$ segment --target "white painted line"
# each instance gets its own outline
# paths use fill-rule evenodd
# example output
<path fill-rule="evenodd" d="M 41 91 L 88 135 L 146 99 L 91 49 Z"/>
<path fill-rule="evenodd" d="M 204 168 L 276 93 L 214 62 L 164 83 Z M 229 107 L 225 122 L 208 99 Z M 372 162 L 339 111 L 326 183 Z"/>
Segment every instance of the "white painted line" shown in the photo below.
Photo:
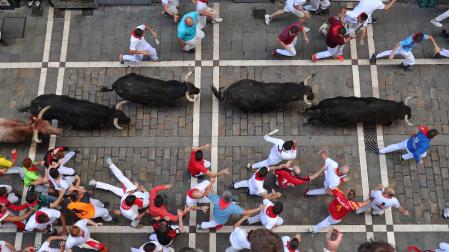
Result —
<path fill-rule="evenodd" d="M 0 69 L 20 69 L 27 68 L 31 69 L 36 68 L 40 68 L 42 67 L 42 63 L 40 62 L 1 62 L 0 65 Z"/>
<path fill-rule="evenodd" d="M 44 46 L 43 57 L 42 62 L 48 62 L 49 60 L 50 50 L 51 46 L 52 32 L 53 26 L 53 22 L 54 8 L 50 7 L 48 11 L 47 22 L 46 32 L 45 37 Z"/>
<path fill-rule="evenodd" d="M 213 60 L 219 60 L 219 35 L 220 29 L 219 31 L 220 25 L 221 24 L 217 23 L 213 25 Z M 214 10 L 217 16 L 219 17 L 220 13 L 219 2 L 214 2 Z"/>
<path fill-rule="evenodd" d="M 320 60 L 315 63 L 310 60 L 220 60 L 219 65 L 222 66 L 335 66 L 348 65 L 352 65 L 351 60 L 345 60 L 341 61 L 335 60 Z"/>
<path fill-rule="evenodd" d="M 273 232 L 278 233 L 307 233 L 310 227 L 313 227 L 313 225 L 280 225 L 282 226 L 276 227 L 273 231 Z M 364 225 L 336 225 L 342 232 L 346 233 L 365 233 L 366 231 L 366 226 Z M 233 226 L 224 226 L 223 228 L 217 231 L 217 233 L 231 233 L 233 229 Z M 244 229 L 247 231 L 259 229 L 262 227 L 258 225 L 257 226 L 251 225 L 253 226 L 240 226 L 240 228 Z M 319 232 L 324 233 L 325 233 L 329 230 L 325 229 Z"/>
<path fill-rule="evenodd" d="M 68 44 L 69 36 L 70 25 L 71 17 L 71 11 L 69 10 L 65 10 L 64 24 L 62 42 L 61 47 L 60 58 L 60 62 L 65 62 L 66 60 Z"/>
<path fill-rule="evenodd" d="M 209 252 L 215 252 L 217 251 L 216 244 L 217 240 L 216 239 L 216 233 L 209 233 Z"/>
<path fill-rule="evenodd" d="M 140 62 L 137 64 L 120 64 L 119 62 L 111 61 L 113 62 L 104 61 L 102 62 L 66 62 L 66 68 L 121 68 L 130 66 L 134 68 L 155 67 L 184 67 L 195 66 L 195 61 L 172 61 L 150 62 Z"/>

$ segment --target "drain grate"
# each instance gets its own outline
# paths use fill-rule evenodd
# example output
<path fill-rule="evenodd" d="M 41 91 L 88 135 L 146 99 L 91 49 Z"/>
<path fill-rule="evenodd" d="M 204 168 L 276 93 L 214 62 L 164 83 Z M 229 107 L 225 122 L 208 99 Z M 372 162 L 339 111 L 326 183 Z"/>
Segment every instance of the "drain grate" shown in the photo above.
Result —
<path fill-rule="evenodd" d="M 372 128 L 366 127 L 364 128 L 364 132 L 365 150 L 368 152 L 373 152 L 377 153 L 378 152 L 378 148 L 377 137 L 376 128 Z"/>

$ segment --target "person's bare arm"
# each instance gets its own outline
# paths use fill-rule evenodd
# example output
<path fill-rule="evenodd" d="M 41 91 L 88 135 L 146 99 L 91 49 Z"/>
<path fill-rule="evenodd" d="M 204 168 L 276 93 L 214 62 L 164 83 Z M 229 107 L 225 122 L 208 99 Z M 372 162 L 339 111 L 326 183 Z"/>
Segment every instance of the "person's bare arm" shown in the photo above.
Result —
<path fill-rule="evenodd" d="M 222 175 L 229 175 L 230 173 L 229 169 L 227 168 L 226 168 L 222 170 L 221 171 L 216 173 L 210 171 L 206 174 L 212 178 L 214 178 L 218 177 Z"/>
<path fill-rule="evenodd" d="M 11 215 L 5 218 L 5 221 L 10 222 L 20 222 L 27 219 L 27 218 L 33 214 L 36 210 L 35 208 L 32 208 L 25 213 L 25 214 L 18 216 L 13 216 Z"/>
<path fill-rule="evenodd" d="M 303 27 L 302 32 L 304 39 L 305 43 L 309 43 L 310 41 L 308 35 L 307 37 L 307 33 Z"/>
<path fill-rule="evenodd" d="M 94 221 L 90 219 L 86 219 L 88 224 L 92 225 L 93 226 L 103 226 L 103 223 L 99 223 L 95 222 Z"/>
<path fill-rule="evenodd" d="M 213 13 L 211 13 L 206 11 L 198 11 L 199 14 L 203 16 L 206 16 L 211 17 L 215 14 Z"/>
<path fill-rule="evenodd" d="M 243 214 L 244 215 L 250 216 L 257 213 L 262 210 L 264 209 L 264 205 L 262 204 L 260 204 L 258 208 L 250 209 L 244 211 Z"/>
<path fill-rule="evenodd" d="M 184 214 L 183 211 L 182 212 L 179 208 L 177 211 L 178 219 L 179 230 L 183 233 L 185 232 L 185 226 L 184 228 L 183 218 L 182 218 Z"/>
<path fill-rule="evenodd" d="M 178 39 L 178 43 L 182 49 L 183 47 L 184 49 L 185 44 L 183 40 L 179 38 Z"/>
<path fill-rule="evenodd" d="M 206 195 L 208 197 L 211 191 L 212 191 L 212 187 L 215 182 L 216 182 L 216 178 L 211 178 L 210 180 L 210 184 L 206 187 L 204 195 Z"/>
<path fill-rule="evenodd" d="M 234 225 L 233 227 L 234 229 L 240 226 L 243 222 L 249 218 L 249 215 L 243 215 Z"/>
<path fill-rule="evenodd" d="M 324 166 L 323 166 L 319 169 L 321 170 L 319 170 L 313 174 L 309 176 L 310 180 L 313 180 L 320 176 L 323 172 L 324 170 Z"/>
<path fill-rule="evenodd" d="M 428 37 L 431 41 L 433 43 L 434 49 L 435 52 L 438 53 L 442 50 L 441 49 L 436 42 L 433 36 L 432 35 L 428 35 Z"/>
<path fill-rule="evenodd" d="M 271 193 L 266 193 L 259 195 L 265 199 L 272 200 L 276 199 L 281 197 L 283 195 L 279 192 L 276 192 L 273 188 Z"/>
<path fill-rule="evenodd" d="M 209 144 L 210 143 L 206 144 L 205 145 L 194 148 L 192 148 L 192 151 L 196 151 L 195 152 L 199 150 L 205 150 L 210 148 L 212 146 Z"/>
<path fill-rule="evenodd" d="M 61 223 L 62 225 L 61 229 L 62 231 L 62 235 L 66 235 L 67 233 L 66 225 L 66 221 L 65 217 L 63 213 L 61 213 L 60 218 Z"/>
<path fill-rule="evenodd" d="M 389 10 L 394 4 L 396 1 L 397 0 L 393 0 L 389 2 L 384 8 L 385 11 Z"/>
<path fill-rule="evenodd" d="M 59 194 L 57 199 L 52 203 L 54 206 L 53 208 L 59 205 L 61 202 L 65 193 L 65 190 L 61 189 L 62 190 L 57 190 Z"/>
<path fill-rule="evenodd" d="M 74 185 L 77 189 L 80 185 L 80 181 L 81 182 L 79 175 L 75 175 L 75 181 Z"/>
<path fill-rule="evenodd" d="M 410 215 L 409 211 L 403 207 L 401 205 L 398 209 L 403 215 L 408 216 Z"/>
<path fill-rule="evenodd" d="M 362 29 L 361 33 L 360 42 L 361 45 L 364 45 L 364 42 L 367 35 L 367 27 L 364 26 Z"/>
<path fill-rule="evenodd" d="M 203 213 L 207 213 L 207 212 L 209 208 L 208 206 L 200 206 L 202 207 L 196 206 L 192 206 L 190 210 L 197 211 L 199 210 L 205 212 Z"/>
<path fill-rule="evenodd" d="M 359 202 L 359 208 L 363 207 L 367 205 L 368 205 L 371 200 L 369 199 L 366 200 L 362 202 Z"/>

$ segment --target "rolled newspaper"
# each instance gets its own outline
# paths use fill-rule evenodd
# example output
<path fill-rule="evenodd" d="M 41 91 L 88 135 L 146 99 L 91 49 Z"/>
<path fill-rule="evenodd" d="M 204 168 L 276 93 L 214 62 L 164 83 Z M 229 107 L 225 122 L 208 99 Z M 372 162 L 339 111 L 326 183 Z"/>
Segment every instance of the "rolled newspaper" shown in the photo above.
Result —
<path fill-rule="evenodd" d="M 280 129 L 276 129 L 274 130 L 267 134 L 270 136 L 277 133 L 279 130 Z"/>

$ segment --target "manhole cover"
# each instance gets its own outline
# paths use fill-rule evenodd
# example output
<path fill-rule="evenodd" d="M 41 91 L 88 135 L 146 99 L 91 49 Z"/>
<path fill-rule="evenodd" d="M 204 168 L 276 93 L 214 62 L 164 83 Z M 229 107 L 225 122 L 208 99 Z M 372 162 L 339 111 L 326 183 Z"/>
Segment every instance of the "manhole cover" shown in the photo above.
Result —
<path fill-rule="evenodd" d="M 25 27 L 26 17 L 4 17 L 3 21 L 2 32 L 2 38 L 5 39 L 18 38 L 22 38 L 24 37 Z"/>
<path fill-rule="evenodd" d="M 373 152 L 377 153 L 378 151 L 377 135 L 376 128 L 373 128 L 365 127 L 364 130 L 365 149 L 368 152 Z"/>

